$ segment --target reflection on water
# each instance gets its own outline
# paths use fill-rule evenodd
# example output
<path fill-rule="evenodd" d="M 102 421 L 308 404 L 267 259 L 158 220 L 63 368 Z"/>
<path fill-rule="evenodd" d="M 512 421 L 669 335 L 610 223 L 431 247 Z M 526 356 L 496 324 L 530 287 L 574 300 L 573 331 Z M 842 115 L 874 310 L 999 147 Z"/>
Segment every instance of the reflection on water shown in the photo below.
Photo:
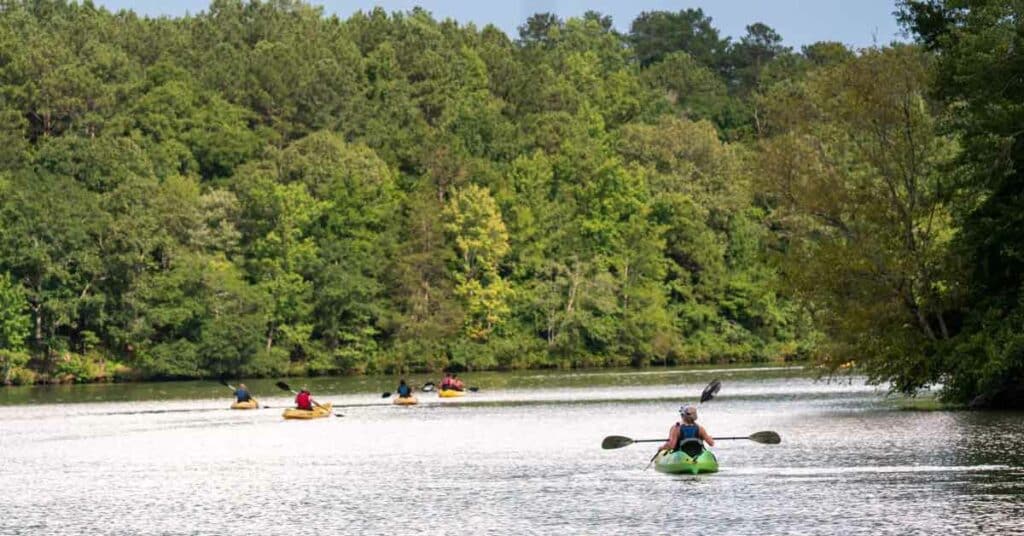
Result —
<path fill-rule="evenodd" d="M 481 391 L 453 401 L 422 393 L 419 407 L 393 407 L 379 392 L 394 389 L 390 378 L 320 379 L 307 382 L 321 400 L 334 402 L 343 416 L 304 422 L 284 421 L 279 414 L 291 399 L 267 382 L 248 382 L 270 409 L 230 411 L 223 386 L 198 383 L 97 386 L 0 391 L 0 461 L 0 534 L 327 534 L 440 533 L 591 534 L 932 534 L 937 533 L 1012 534 L 1024 516 L 1024 420 L 1021 413 L 899 412 L 883 393 L 858 381 L 818 383 L 799 370 L 702 369 L 613 374 L 474 374 L 466 378 Z M 720 397 L 701 406 L 701 422 L 716 436 L 744 436 L 759 430 L 776 430 L 784 443 L 771 447 L 744 441 L 722 441 L 716 449 L 722 472 L 698 477 L 664 475 L 644 468 L 656 446 L 645 443 L 607 452 L 598 446 L 605 435 L 664 438 L 681 402 L 693 400 L 712 376 L 724 380 Z"/>

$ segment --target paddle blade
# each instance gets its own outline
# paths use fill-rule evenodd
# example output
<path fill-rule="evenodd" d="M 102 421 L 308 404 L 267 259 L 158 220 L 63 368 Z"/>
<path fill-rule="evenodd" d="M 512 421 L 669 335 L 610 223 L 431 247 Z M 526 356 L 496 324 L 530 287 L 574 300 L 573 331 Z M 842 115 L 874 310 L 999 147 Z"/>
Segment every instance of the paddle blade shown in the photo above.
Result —
<path fill-rule="evenodd" d="M 602 449 L 615 449 L 624 447 L 632 444 L 634 441 L 630 438 L 622 436 L 607 436 L 602 442 Z"/>
<path fill-rule="evenodd" d="M 429 392 L 434 390 L 435 386 L 436 385 L 432 382 L 427 382 L 420 388 L 424 392 Z"/>
<path fill-rule="evenodd" d="M 712 399 L 719 391 L 721 387 L 721 383 L 719 380 L 715 379 L 707 385 L 702 393 L 700 401 L 702 403 L 706 402 Z"/>
<path fill-rule="evenodd" d="M 275 383 L 276 386 L 281 389 L 287 391 L 292 391 L 292 390 L 288 384 L 282 381 L 279 381 Z"/>
<path fill-rule="evenodd" d="M 384 392 L 383 394 L 382 392 L 381 398 L 387 398 L 391 396 L 391 393 L 389 392 Z"/>
<path fill-rule="evenodd" d="M 781 443 L 781 437 L 775 431 L 760 431 L 749 436 L 750 440 L 764 444 L 777 444 Z"/>
<path fill-rule="evenodd" d="M 468 390 L 471 392 L 478 392 L 479 390 L 479 388 L 474 386 L 473 387 L 469 387 Z"/>
<path fill-rule="evenodd" d="M 224 378 L 219 378 L 218 381 L 220 384 L 225 386 L 230 387 L 230 386 Z"/>

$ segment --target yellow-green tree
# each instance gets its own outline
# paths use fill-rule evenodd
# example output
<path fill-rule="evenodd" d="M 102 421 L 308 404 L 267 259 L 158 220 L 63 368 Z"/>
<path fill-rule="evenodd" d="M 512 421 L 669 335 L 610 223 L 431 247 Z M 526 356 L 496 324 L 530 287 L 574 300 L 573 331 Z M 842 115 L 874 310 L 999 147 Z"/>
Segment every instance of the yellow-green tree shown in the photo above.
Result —
<path fill-rule="evenodd" d="M 497 205 L 487 190 L 475 185 L 469 185 L 454 192 L 450 202 L 445 209 L 445 229 L 451 238 L 457 253 L 457 264 L 453 274 L 456 281 L 455 293 L 465 301 L 467 312 L 465 330 L 473 340 L 485 340 L 509 313 L 508 301 L 511 293 L 510 285 L 499 274 L 499 264 L 509 251 L 508 234 Z"/>

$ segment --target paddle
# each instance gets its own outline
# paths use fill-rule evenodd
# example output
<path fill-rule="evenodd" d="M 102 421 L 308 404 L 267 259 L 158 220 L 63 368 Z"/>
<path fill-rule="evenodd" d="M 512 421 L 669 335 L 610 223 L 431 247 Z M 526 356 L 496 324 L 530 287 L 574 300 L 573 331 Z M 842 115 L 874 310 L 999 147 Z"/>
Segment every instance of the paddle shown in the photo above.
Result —
<path fill-rule="evenodd" d="M 721 383 L 718 379 L 713 380 L 706 386 L 701 395 L 700 402 L 698 403 L 703 403 L 712 399 L 718 393 L 721 388 Z"/>
<path fill-rule="evenodd" d="M 750 440 L 758 443 L 767 444 L 777 444 L 781 443 L 781 439 L 778 433 L 771 431 L 761 431 L 747 436 L 725 437 L 715 438 L 715 441 L 730 440 Z M 602 448 L 607 450 L 621 448 L 635 443 L 656 442 L 664 442 L 668 439 L 639 439 L 635 440 L 624 436 L 608 436 L 602 442 Z"/>
<path fill-rule="evenodd" d="M 238 390 L 233 386 L 226 382 L 226 380 L 222 378 L 219 378 L 218 381 L 221 384 L 227 387 L 233 391 L 231 392 L 234 392 Z M 269 409 L 269 406 L 263 405 L 265 406 L 262 406 L 263 409 Z"/>
<path fill-rule="evenodd" d="M 274 384 L 280 389 L 291 392 L 291 393 L 296 395 L 299 393 L 291 388 L 288 384 L 282 381 L 279 381 Z M 321 404 L 310 398 L 312 404 L 318 407 L 323 407 Z M 345 415 L 339 414 L 334 414 L 338 417 L 342 417 Z"/>

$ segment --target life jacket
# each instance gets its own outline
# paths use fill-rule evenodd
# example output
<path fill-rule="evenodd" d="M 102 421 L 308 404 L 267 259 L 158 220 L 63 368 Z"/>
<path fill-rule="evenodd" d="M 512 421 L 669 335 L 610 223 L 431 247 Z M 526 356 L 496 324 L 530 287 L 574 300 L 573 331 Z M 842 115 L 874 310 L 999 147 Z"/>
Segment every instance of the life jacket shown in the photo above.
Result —
<path fill-rule="evenodd" d="M 399 386 L 397 391 L 399 396 L 404 398 L 410 396 L 411 392 L 411 388 L 406 384 L 404 384 Z"/>
<path fill-rule="evenodd" d="M 295 401 L 298 409 L 308 410 L 312 410 L 312 407 L 310 393 L 306 391 L 302 391 L 297 394 Z"/>
<path fill-rule="evenodd" d="M 242 402 L 246 402 L 251 400 L 251 396 L 249 392 L 243 389 L 238 389 L 235 391 L 236 401 L 240 403 Z"/>
<path fill-rule="evenodd" d="M 679 434 L 677 443 L 675 447 L 677 451 L 685 440 L 696 440 L 703 446 L 703 442 L 700 436 L 700 428 L 697 424 L 690 425 L 679 423 L 676 425 L 679 429 Z"/>

